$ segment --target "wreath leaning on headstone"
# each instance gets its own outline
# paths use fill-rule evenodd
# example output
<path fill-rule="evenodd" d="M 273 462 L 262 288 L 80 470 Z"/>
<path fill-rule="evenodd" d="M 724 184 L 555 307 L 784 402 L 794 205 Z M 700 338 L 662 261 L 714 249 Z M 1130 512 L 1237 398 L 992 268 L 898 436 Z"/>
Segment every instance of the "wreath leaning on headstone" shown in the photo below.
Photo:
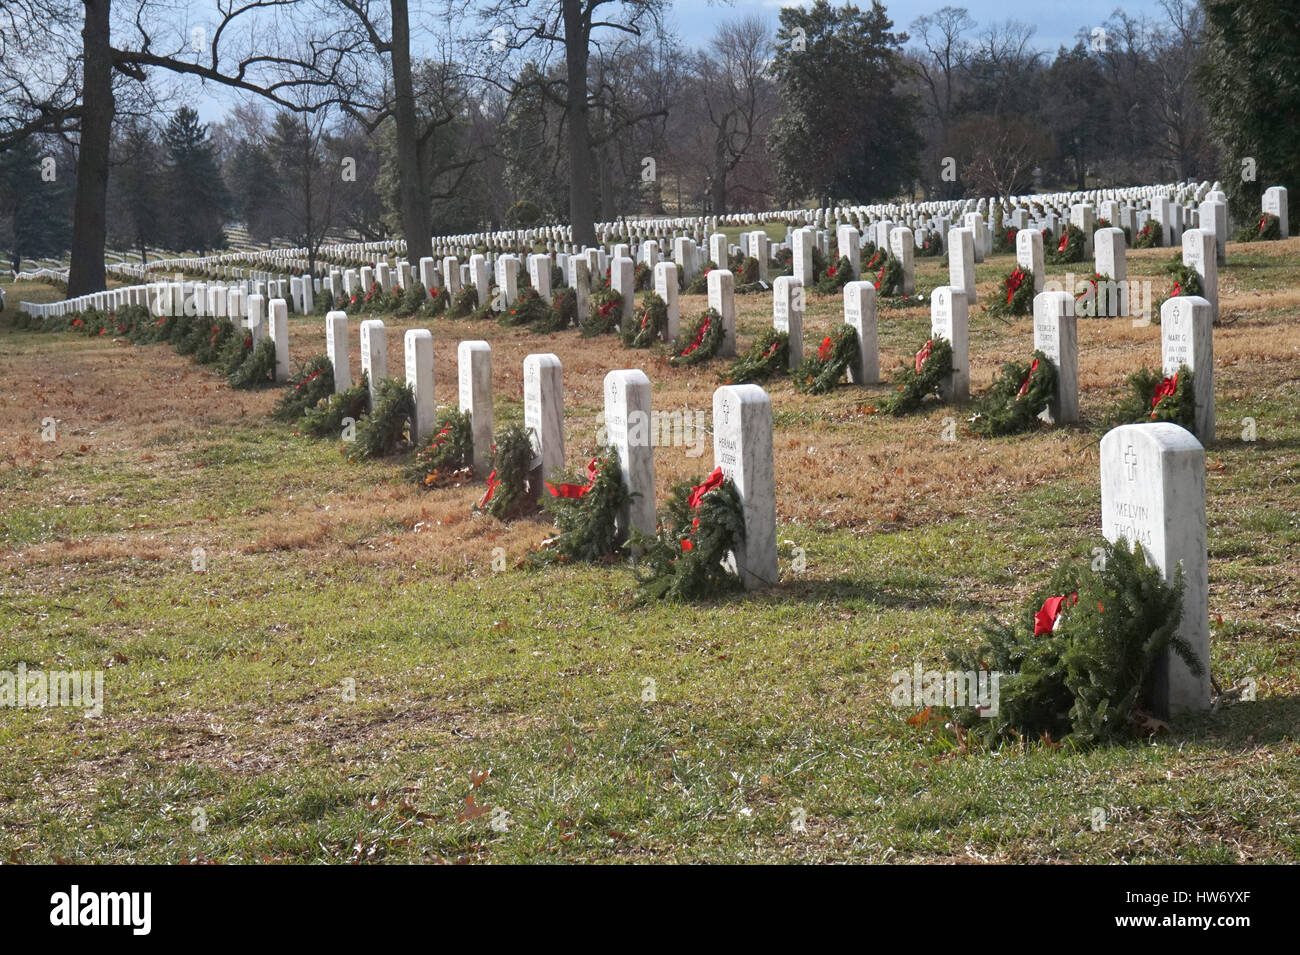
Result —
<path fill-rule="evenodd" d="M 328 438 L 337 437 L 342 433 L 345 419 L 351 419 L 354 423 L 366 413 L 369 401 L 368 377 L 363 373 L 358 383 L 345 391 L 336 393 L 318 401 L 315 407 L 306 410 L 297 423 L 297 427 L 300 432 L 316 438 Z"/>
<path fill-rule="evenodd" d="M 1035 350 L 1030 363 L 1010 362 L 1003 365 L 1002 374 L 978 403 L 976 415 L 971 425 L 975 432 L 986 437 L 1003 436 L 1023 432 L 1035 426 L 1041 414 L 1056 396 L 1057 376 L 1055 367 L 1042 351 Z"/>
<path fill-rule="evenodd" d="M 1002 295 L 986 306 L 985 311 L 992 316 L 1020 316 L 1032 314 L 1035 280 L 1033 272 L 1019 265 L 1004 275 L 1002 282 Z"/>
<path fill-rule="evenodd" d="M 855 280 L 851 262 L 847 256 L 841 256 L 834 265 L 828 265 L 814 286 L 814 291 L 820 294 L 833 294 L 839 291 L 849 282 Z"/>
<path fill-rule="evenodd" d="M 697 321 L 682 332 L 673 346 L 673 353 L 669 360 L 671 365 L 676 367 L 690 366 L 702 363 L 714 357 L 721 347 L 724 335 L 721 316 L 717 310 L 710 308 L 701 313 Z"/>
<path fill-rule="evenodd" d="M 428 444 L 416 451 L 408 472 L 411 478 L 425 488 L 432 488 L 460 482 L 472 475 L 473 444 L 470 414 L 454 408 L 447 408 L 438 414 L 435 426 L 437 430 L 433 433 Z"/>
<path fill-rule="evenodd" d="M 1180 258 L 1176 258 L 1165 266 L 1164 271 L 1171 276 L 1173 283 L 1169 291 L 1155 300 L 1152 306 L 1151 320 L 1156 324 L 1160 324 L 1162 307 L 1170 298 L 1182 296 L 1198 296 L 1202 294 L 1200 275 L 1196 270 L 1182 263 Z"/>
<path fill-rule="evenodd" d="M 847 323 L 841 325 L 821 341 L 816 354 L 805 359 L 793 372 L 793 382 L 800 391 L 811 394 L 822 394 L 833 390 L 848 370 L 860 371 L 860 351 L 856 329 Z"/>
<path fill-rule="evenodd" d="M 415 414 L 414 390 L 408 382 L 392 377 L 379 379 L 370 412 L 357 422 L 355 440 L 348 446 L 347 453 L 352 460 L 384 457 L 394 453 L 407 438 L 409 426 Z"/>
<path fill-rule="evenodd" d="M 1183 364 L 1172 377 L 1165 377 L 1150 368 L 1141 367 L 1127 378 L 1128 393 L 1122 397 L 1106 421 L 1107 429 L 1122 424 L 1162 421 L 1172 422 L 1192 431 L 1195 423 L 1195 396 L 1193 386 L 1193 372 Z"/>
<path fill-rule="evenodd" d="M 1162 241 L 1162 226 L 1158 221 L 1148 218 L 1133 240 L 1133 247 L 1136 249 L 1151 248 L 1160 246 Z"/>
<path fill-rule="evenodd" d="M 688 601 L 719 594 L 739 588 L 739 577 L 724 566 L 727 556 L 743 542 L 745 534 L 743 511 L 735 484 L 718 467 L 703 481 L 696 485 L 686 482 L 675 485 L 665 509 L 660 515 L 658 534 L 652 538 L 633 531 L 631 545 L 642 552 L 633 566 L 638 578 L 638 600 L 667 599 Z"/>
<path fill-rule="evenodd" d="M 652 291 L 644 296 L 639 307 L 634 312 L 633 321 L 622 330 L 622 340 L 625 347 L 634 348 L 647 348 L 666 334 L 668 314 L 667 306 L 663 299 Z"/>
<path fill-rule="evenodd" d="M 289 381 L 289 387 L 281 397 L 271 417 L 281 421 L 296 421 L 321 401 L 334 393 L 334 382 L 333 365 L 327 355 L 316 355 L 298 369 Z"/>
<path fill-rule="evenodd" d="M 459 289 L 452 299 L 448 317 L 455 319 L 467 317 L 472 314 L 477 307 L 478 301 L 477 291 L 472 287 L 467 286 Z"/>
<path fill-rule="evenodd" d="M 535 494 L 531 482 L 531 465 L 534 453 L 529 430 L 515 423 L 497 435 L 492 454 L 492 469 L 486 479 L 486 491 L 473 509 L 503 521 L 507 521 L 533 512 L 536 508 Z"/>
<path fill-rule="evenodd" d="M 882 400 L 883 411 L 895 416 L 902 416 L 921 407 L 926 398 L 940 396 L 942 384 L 953 374 L 953 356 L 951 344 L 944 338 L 932 338 L 915 354 L 913 364 L 901 363 L 895 377 L 895 391 Z"/>
<path fill-rule="evenodd" d="M 1260 217 L 1252 226 L 1241 229 L 1234 238 L 1241 242 L 1277 240 L 1281 238 L 1281 224 L 1279 216 L 1269 213 L 1261 213 Z"/>
<path fill-rule="evenodd" d="M 903 264 L 898 258 L 890 255 L 879 268 L 874 281 L 874 286 L 878 294 L 883 297 L 897 297 L 904 295 L 904 282 L 905 276 Z"/>
<path fill-rule="evenodd" d="M 949 649 L 946 654 L 956 670 L 999 673 L 996 713 L 985 713 L 974 707 L 956 707 L 954 722 L 991 743 L 1031 739 L 1069 739 L 1077 745 L 1088 746 L 1133 736 L 1138 729 L 1152 727 L 1151 717 L 1141 709 L 1150 700 L 1156 663 L 1172 650 L 1197 674 L 1205 672 L 1190 645 L 1176 634 L 1182 611 L 1183 580 L 1181 567 L 1169 585 L 1159 570 L 1148 565 L 1141 547 L 1122 540 L 1106 544 L 1097 562 L 1059 567 L 1048 585 L 1028 599 L 1010 624 L 993 619 L 982 627 L 983 641 L 977 648 Z"/>
<path fill-rule="evenodd" d="M 580 328 L 582 337 L 592 337 L 613 332 L 617 327 L 622 313 L 623 297 L 621 293 L 613 289 L 605 288 L 591 294 L 589 315 L 582 320 Z"/>
<path fill-rule="evenodd" d="M 770 328 L 752 344 L 745 354 L 736 359 L 720 377 L 724 384 L 738 384 L 763 382 L 786 371 L 789 363 L 789 334 Z"/>
<path fill-rule="evenodd" d="M 1052 264 L 1066 264 L 1083 261 L 1085 257 L 1086 245 L 1086 237 L 1082 230 L 1072 224 L 1067 224 L 1064 230 L 1055 250 L 1048 255 L 1048 261 Z"/>
<path fill-rule="evenodd" d="M 585 478 L 569 483 L 545 483 L 547 494 L 543 495 L 543 508 L 552 518 L 560 533 L 542 542 L 538 549 L 529 555 L 532 564 L 562 563 L 575 561 L 590 562 L 619 553 L 624 543 L 617 522 L 632 497 L 623 480 L 618 452 L 611 447 L 593 457 L 586 466 Z"/>

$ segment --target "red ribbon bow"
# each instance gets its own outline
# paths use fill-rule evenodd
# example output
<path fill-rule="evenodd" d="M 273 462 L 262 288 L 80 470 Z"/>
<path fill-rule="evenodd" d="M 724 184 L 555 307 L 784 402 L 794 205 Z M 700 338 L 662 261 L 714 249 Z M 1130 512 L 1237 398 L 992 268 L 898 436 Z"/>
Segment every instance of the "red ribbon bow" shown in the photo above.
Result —
<path fill-rule="evenodd" d="M 1075 605 L 1078 601 L 1078 594 L 1075 592 L 1068 596 L 1054 596 L 1045 600 L 1041 608 L 1035 615 L 1035 624 L 1034 635 L 1038 636 L 1053 632 L 1062 610 L 1066 604 Z"/>
<path fill-rule="evenodd" d="M 705 495 L 720 486 L 724 480 L 722 468 L 718 465 L 702 484 L 693 488 L 688 498 L 688 506 L 692 508 L 698 507 Z"/>
<path fill-rule="evenodd" d="M 1025 276 L 1025 271 L 1021 268 L 1016 268 L 1008 277 L 1006 283 L 1006 300 L 1007 304 L 1011 303 L 1015 294 L 1024 282 Z"/>
<path fill-rule="evenodd" d="M 587 465 L 587 473 L 588 481 L 586 485 L 582 485 L 566 483 L 556 486 L 546 481 L 546 486 L 552 495 L 558 498 L 566 498 L 579 499 L 594 488 L 599 472 L 598 462 L 597 458 L 593 458 Z"/>
<path fill-rule="evenodd" d="M 1057 249 L 1058 253 L 1064 252 L 1067 247 L 1069 238 L 1068 231 L 1063 234 Z"/>
<path fill-rule="evenodd" d="M 1153 394 L 1151 418 L 1155 417 L 1155 409 L 1164 398 L 1177 394 L 1178 376 L 1176 372 L 1172 378 L 1164 378 Z"/>
<path fill-rule="evenodd" d="M 1016 398 L 1017 401 L 1028 392 L 1033 374 L 1039 366 L 1039 361 L 1036 357 L 1031 364 L 1029 373 L 1024 380 L 1018 391 Z"/>
<path fill-rule="evenodd" d="M 486 480 L 487 486 L 486 492 L 478 504 L 478 508 L 482 509 L 486 504 L 492 500 L 496 489 L 501 483 L 497 478 L 497 471 L 494 469 L 488 476 Z"/>
<path fill-rule="evenodd" d="M 824 362 L 828 360 L 831 354 L 833 348 L 832 337 L 826 336 L 820 345 L 818 351 L 818 356 L 819 360 Z"/>
<path fill-rule="evenodd" d="M 930 357 L 932 352 L 933 340 L 929 340 L 915 355 L 915 371 L 919 374 L 925 361 Z"/>

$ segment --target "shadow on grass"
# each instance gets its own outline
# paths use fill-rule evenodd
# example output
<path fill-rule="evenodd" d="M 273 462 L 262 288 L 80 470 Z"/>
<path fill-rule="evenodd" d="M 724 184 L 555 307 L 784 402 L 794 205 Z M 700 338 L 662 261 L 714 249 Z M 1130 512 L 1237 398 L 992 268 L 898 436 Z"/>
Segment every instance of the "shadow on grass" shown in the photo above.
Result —
<path fill-rule="evenodd" d="M 1229 751 L 1249 751 L 1259 746 L 1300 740 L 1300 696 L 1266 698 L 1250 702 L 1234 703 L 1180 727 L 1180 735 Z"/>

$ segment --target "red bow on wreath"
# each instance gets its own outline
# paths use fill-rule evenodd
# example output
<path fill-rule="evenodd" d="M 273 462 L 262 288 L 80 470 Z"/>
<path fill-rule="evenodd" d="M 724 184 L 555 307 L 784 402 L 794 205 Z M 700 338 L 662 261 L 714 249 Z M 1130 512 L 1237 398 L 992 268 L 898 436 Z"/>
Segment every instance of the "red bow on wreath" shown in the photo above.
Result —
<path fill-rule="evenodd" d="M 1057 250 L 1058 253 L 1064 252 L 1067 247 L 1069 239 L 1069 235 L 1067 230 L 1062 236 L 1059 244 Z"/>
<path fill-rule="evenodd" d="M 929 340 L 915 355 L 915 371 L 919 374 L 926 360 L 931 356 L 933 344 L 933 340 Z"/>
<path fill-rule="evenodd" d="M 1181 296 L 1182 292 L 1181 287 L 1181 283 L 1176 282 L 1170 294 L 1170 297 L 1177 297 Z"/>
<path fill-rule="evenodd" d="M 1023 283 L 1025 278 L 1025 271 L 1021 268 L 1016 268 L 1008 277 L 1006 281 L 1006 300 L 1007 304 L 1011 303 L 1016 293 Z"/>
<path fill-rule="evenodd" d="M 1024 380 L 1018 391 L 1016 398 L 1017 401 L 1028 392 L 1033 375 L 1039 367 L 1039 361 L 1036 357 L 1031 364 L 1029 373 Z"/>
<path fill-rule="evenodd" d="M 546 486 L 552 495 L 558 498 L 566 498 L 579 499 L 594 488 L 599 472 L 598 462 L 597 458 L 593 458 L 587 465 L 587 471 L 588 481 L 586 485 L 571 484 L 567 483 L 556 486 L 546 481 Z"/>
<path fill-rule="evenodd" d="M 1155 409 L 1164 398 L 1175 395 L 1177 391 L 1178 383 L 1178 376 L 1176 372 L 1172 378 L 1164 378 L 1153 394 L 1151 418 L 1155 418 L 1156 413 Z"/>
<path fill-rule="evenodd" d="M 711 324 L 711 316 L 706 313 L 694 341 L 683 351 L 679 357 L 684 357 L 694 352 L 701 344 Z"/>
<path fill-rule="evenodd" d="M 722 485 L 724 478 L 722 468 L 718 465 L 702 484 L 693 488 L 688 498 L 688 506 L 693 509 L 699 506 L 706 494 Z M 693 542 L 689 536 L 681 542 L 681 548 L 684 553 L 693 549 Z M 691 535 L 699 526 L 699 519 L 695 518 L 692 522 Z"/>
<path fill-rule="evenodd" d="M 818 350 L 818 359 L 823 362 L 829 360 L 833 347 L 832 338 L 828 336 L 823 339 Z"/>
<path fill-rule="evenodd" d="M 1066 604 L 1075 605 L 1078 601 L 1078 594 L 1075 592 L 1068 596 L 1056 596 L 1048 598 L 1034 617 L 1035 624 L 1034 635 L 1039 636 L 1053 632 L 1063 609 Z"/>
<path fill-rule="evenodd" d="M 487 489 L 485 494 L 477 506 L 481 509 L 492 500 L 496 489 L 501 483 L 497 478 L 497 471 L 494 469 L 488 476 L 486 480 L 487 485 Z"/>

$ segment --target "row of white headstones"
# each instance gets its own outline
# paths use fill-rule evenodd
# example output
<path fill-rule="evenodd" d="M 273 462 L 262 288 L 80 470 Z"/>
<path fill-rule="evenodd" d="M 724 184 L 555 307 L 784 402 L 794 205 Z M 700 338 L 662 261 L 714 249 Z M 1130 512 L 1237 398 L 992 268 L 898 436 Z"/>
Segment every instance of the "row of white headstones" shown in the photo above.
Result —
<path fill-rule="evenodd" d="M 1193 434 L 1173 424 L 1153 423 L 1116 427 L 1101 442 L 1103 533 L 1108 540 L 1126 539 L 1141 544 L 1151 561 L 1170 581 L 1181 566 L 1185 582 L 1183 619 L 1179 631 L 1206 666 L 1199 677 L 1172 654 L 1161 666 L 1159 708 L 1167 713 L 1204 709 L 1209 704 L 1209 645 L 1204 450 Z M 713 396 L 714 462 L 736 485 L 744 513 L 745 539 L 732 558 L 746 589 L 773 585 L 778 577 L 771 398 L 760 386 L 747 384 L 718 387 Z M 623 478 L 633 498 L 622 524 L 652 535 L 656 526 L 651 381 L 640 368 L 610 371 L 604 379 L 604 426 L 608 444 L 618 452 Z M 550 353 L 528 355 L 523 362 L 525 423 L 534 445 L 533 466 L 540 475 L 554 476 L 565 468 L 561 359 Z M 1209 435 L 1213 435 L 1212 313 L 1207 300 L 1182 296 L 1167 303 L 1161 318 L 1165 373 L 1185 364 L 1196 370 L 1198 421 L 1208 408 Z M 486 341 L 461 341 L 457 351 L 459 409 L 470 416 L 475 468 L 482 474 L 489 465 L 494 428 L 491 347 Z M 1077 338 L 1070 294 L 1044 291 L 1035 297 L 1035 343 L 1057 364 L 1063 387 L 1056 406 L 1057 420 L 1068 420 L 1067 402 L 1077 411 Z M 423 444 L 434 430 L 433 335 L 425 328 L 405 332 L 405 376 L 415 395 L 414 439 Z M 360 324 L 361 368 L 373 388 L 387 375 L 386 330 L 382 320 L 368 319 Z M 327 353 L 334 368 L 336 391 L 351 387 L 348 315 L 332 311 L 326 318 Z M 950 287 L 936 290 L 933 300 L 933 334 L 951 339 L 964 327 L 964 292 Z"/>

